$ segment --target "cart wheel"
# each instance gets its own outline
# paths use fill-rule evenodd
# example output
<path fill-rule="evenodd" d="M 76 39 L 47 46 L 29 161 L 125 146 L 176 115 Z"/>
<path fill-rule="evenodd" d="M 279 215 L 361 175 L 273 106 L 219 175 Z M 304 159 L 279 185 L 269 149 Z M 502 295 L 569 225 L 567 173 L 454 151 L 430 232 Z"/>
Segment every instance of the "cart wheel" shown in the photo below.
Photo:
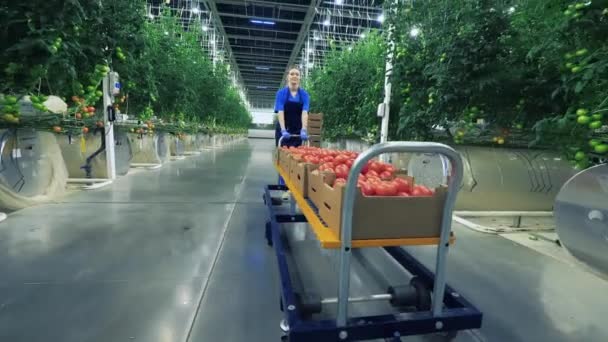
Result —
<path fill-rule="evenodd" d="M 268 220 L 265 225 L 265 235 L 267 242 L 268 246 L 273 247 L 272 236 L 271 224 Z"/>
<path fill-rule="evenodd" d="M 417 296 L 416 307 L 419 311 L 429 311 L 431 308 L 431 293 L 423 281 L 418 277 L 413 277 L 410 281 L 410 285 L 415 288 Z"/>
<path fill-rule="evenodd" d="M 457 330 L 453 330 L 455 331 L 449 331 L 438 333 L 438 335 L 442 337 L 442 340 L 447 341 L 452 341 L 456 339 L 458 335 L 459 331 Z"/>
<path fill-rule="evenodd" d="M 281 337 L 281 341 L 284 342 L 288 342 L 289 340 L 289 336 L 285 335 L 282 335 Z"/>

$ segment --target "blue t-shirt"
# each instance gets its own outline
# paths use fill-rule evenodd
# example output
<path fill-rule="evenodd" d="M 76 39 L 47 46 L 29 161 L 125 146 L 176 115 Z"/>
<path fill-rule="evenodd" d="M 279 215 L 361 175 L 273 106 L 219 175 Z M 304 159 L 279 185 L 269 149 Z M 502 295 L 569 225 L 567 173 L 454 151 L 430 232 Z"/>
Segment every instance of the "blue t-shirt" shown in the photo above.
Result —
<path fill-rule="evenodd" d="M 310 102 L 309 95 L 305 90 L 300 88 L 298 92 L 295 97 L 291 95 L 288 87 L 284 87 L 277 92 L 275 104 L 275 112 L 284 111 L 285 103 L 286 101 L 298 103 L 301 102 L 303 103 L 303 111 L 309 111 Z M 303 97 L 300 100 L 300 94 Z"/>

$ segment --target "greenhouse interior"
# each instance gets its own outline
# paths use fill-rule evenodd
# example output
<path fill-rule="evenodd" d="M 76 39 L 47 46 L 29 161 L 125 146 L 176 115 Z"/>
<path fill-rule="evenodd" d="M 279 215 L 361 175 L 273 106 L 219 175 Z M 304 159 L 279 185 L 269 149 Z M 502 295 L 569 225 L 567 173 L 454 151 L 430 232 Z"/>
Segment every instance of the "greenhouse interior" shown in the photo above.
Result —
<path fill-rule="evenodd" d="M 68 0 L 3 1 L 0 10 L 0 341 L 13 342 L 273 342 L 385 341 L 608 342 L 608 0 Z"/>

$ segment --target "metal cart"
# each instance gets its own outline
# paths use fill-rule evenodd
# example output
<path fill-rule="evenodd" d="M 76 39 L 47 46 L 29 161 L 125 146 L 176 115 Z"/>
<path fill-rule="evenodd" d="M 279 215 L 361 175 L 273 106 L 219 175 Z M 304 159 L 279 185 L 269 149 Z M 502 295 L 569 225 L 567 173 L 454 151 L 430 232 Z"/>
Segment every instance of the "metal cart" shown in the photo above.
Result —
<path fill-rule="evenodd" d="M 375 145 L 360 155 L 353 164 L 346 185 L 342 216 L 341 237 L 332 236 L 318 215 L 318 211 L 314 205 L 297 192 L 282 170 L 277 165 L 277 170 L 285 176 L 286 185 L 269 185 L 265 187 L 264 200 L 271 218 L 266 224 L 266 236 L 269 245 L 274 246 L 278 263 L 281 286 L 281 306 L 285 315 L 280 327 L 285 333 L 283 340 L 292 342 L 313 341 L 317 342 L 332 341 L 356 341 L 382 338 L 397 341 L 403 336 L 436 333 L 445 333 L 453 338 L 459 330 L 477 329 L 481 327 L 482 313 L 445 282 L 447 252 L 452 241 L 451 225 L 453 208 L 463 175 L 463 165 L 460 155 L 448 146 L 436 143 L 408 142 L 389 142 Z M 404 240 L 352 240 L 352 220 L 357 178 L 364 165 L 371 159 L 383 153 L 401 153 L 435 153 L 447 157 L 451 165 L 451 172 L 442 220 L 440 237 L 422 242 Z M 288 251 L 281 240 L 282 223 L 308 222 L 323 248 L 337 248 L 339 256 L 338 289 L 338 298 L 320 298 L 304 293 L 295 293 L 287 260 Z M 351 252 L 354 247 L 382 247 L 399 264 L 413 276 L 409 284 L 389 287 L 386 293 L 355 297 L 350 297 Z M 417 311 L 392 312 L 384 315 L 348 317 L 348 303 L 366 301 L 387 301 L 394 307 L 415 307 Z M 399 246 L 408 245 L 437 244 L 436 270 L 435 274 Z M 296 202 L 303 213 L 278 214 L 272 200 L 271 191 L 291 190 L 291 209 Z M 320 312 L 327 304 L 337 304 L 337 319 L 314 320 L 313 315 Z"/>

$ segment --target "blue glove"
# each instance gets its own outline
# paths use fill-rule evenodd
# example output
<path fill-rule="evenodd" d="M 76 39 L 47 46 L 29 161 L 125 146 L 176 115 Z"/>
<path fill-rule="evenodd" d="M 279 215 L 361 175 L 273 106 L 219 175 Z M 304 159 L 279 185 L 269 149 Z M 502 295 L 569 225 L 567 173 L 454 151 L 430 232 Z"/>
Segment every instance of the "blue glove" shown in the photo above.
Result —
<path fill-rule="evenodd" d="M 283 129 L 282 131 L 281 129 L 281 134 L 283 139 L 285 140 L 290 138 L 291 136 L 289 132 L 287 130 Z"/>
<path fill-rule="evenodd" d="M 300 135 L 300 139 L 301 137 L 302 141 L 306 141 L 308 140 L 308 136 L 307 131 L 306 129 L 301 129 Z"/>

